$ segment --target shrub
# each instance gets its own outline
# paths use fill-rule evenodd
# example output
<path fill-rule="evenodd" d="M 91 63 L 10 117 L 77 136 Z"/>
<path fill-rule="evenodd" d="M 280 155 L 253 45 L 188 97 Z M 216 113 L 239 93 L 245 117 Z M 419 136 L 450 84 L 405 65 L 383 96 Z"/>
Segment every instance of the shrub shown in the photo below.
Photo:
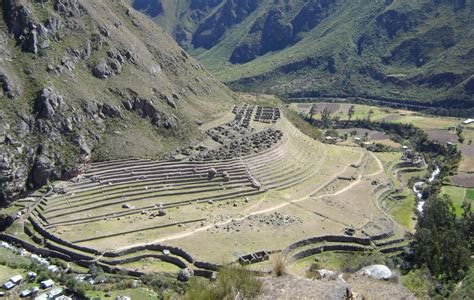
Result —
<path fill-rule="evenodd" d="M 410 272 L 406 275 L 402 277 L 402 284 L 409 290 L 417 297 L 423 299 L 428 299 L 432 293 L 434 289 L 434 285 L 431 279 L 430 272 L 425 268 L 423 269 L 418 269 Z"/>
<path fill-rule="evenodd" d="M 166 290 L 173 290 L 179 293 L 183 293 L 183 284 L 176 280 L 177 279 L 167 275 L 157 274 L 148 274 L 141 277 L 140 276 L 140 280 L 147 286 L 153 289 L 155 292 L 160 293 Z"/>
<path fill-rule="evenodd" d="M 213 285 L 207 280 L 203 278 L 193 277 L 189 282 L 189 286 L 186 290 L 186 292 L 184 298 L 192 300 L 197 299 L 215 299 L 216 295 L 213 289 Z"/>
<path fill-rule="evenodd" d="M 341 269 L 344 272 L 355 272 L 366 266 L 377 264 L 384 264 L 385 260 L 384 256 L 378 251 L 363 251 L 365 252 L 355 253 L 351 255 L 345 255 L 342 260 Z"/>
<path fill-rule="evenodd" d="M 238 267 L 224 267 L 220 269 L 216 282 L 211 282 L 201 278 L 193 278 L 190 282 L 184 297 L 186 299 L 207 299 L 211 300 L 230 299 L 234 299 L 238 297 L 245 299 L 252 299 L 257 297 L 261 293 L 262 284 L 251 271 Z"/>
<path fill-rule="evenodd" d="M 287 261 L 286 257 L 284 254 L 280 253 L 276 255 L 275 255 L 273 259 L 273 270 L 276 276 L 278 276 L 278 277 L 283 275 L 286 273 Z"/>
<path fill-rule="evenodd" d="M 321 265 L 318 263 L 312 263 L 310 267 L 309 268 L 306 273 L 306 277 L 310 278 L 311 279 L 320 279 L 321 277 L 319 272 L 317 271 L 321 269 Z"/>
<path fill-rule="evenodd" d="M 454 292 L 451 296 L 451 299 L 468 299 L 474 295 L 474 266 L 472 263 L 470 269 L 466 276 L 462 281 L 456 288 Z"/>

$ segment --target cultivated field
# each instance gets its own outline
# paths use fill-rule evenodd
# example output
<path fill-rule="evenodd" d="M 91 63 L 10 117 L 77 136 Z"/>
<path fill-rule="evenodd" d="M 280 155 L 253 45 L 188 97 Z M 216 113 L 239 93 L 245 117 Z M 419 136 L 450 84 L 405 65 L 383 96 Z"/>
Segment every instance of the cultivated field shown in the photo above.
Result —
<path fill-rule="evenodd" d="M 313 105 L 316 107 L 313 117 L 317 119 L 321 119 L 321 113 L 326 107 L 331 113 L 332 117 L 337 116 L 342 120 L 347 120 L 349 108 L 353 106 L 355 111 L 352 117 L 352 120 L 369 118 L 374 121 L 381 121 L 412 124 L 422 129 L 428 134 L 429 138 L 443 144 L 451 143 L 456 145 L 462 154 L 462 160 L 459 167 L 459 174 L 452 177 L 453 184 L 463 187 L 474 187 L 474 167 L 474 139 L 474 124 L 464 125 L 463 124 L 464 119 L 447 117 L 441 117 L 424 115 L 416 112 L 405 110 L 355 104 L 339 103 L 295 103 L 290 105 L 290 109 L 307 114 L 309 114 Z M 366 131 L 368 134 L 368 141 L 380 143 L 388 146 L 397 147 L 402 146 L 395 143 L 388 138 L 384 138 L 384 133 L 370 131 L 363 129 L 345 129 L 339 131 L 343 134 L 356 130 L 358 137 L 364 137 Z M 460 125 L 463 125 L 463 129 L 464 142 L 460 144 L 455 128 Z"/>

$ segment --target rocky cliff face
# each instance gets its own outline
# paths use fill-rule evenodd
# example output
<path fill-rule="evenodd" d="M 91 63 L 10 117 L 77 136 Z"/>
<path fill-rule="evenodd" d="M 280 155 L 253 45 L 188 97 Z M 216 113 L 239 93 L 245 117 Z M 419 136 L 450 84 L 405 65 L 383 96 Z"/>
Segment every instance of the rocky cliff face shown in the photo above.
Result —
<path fill-rule="evenodd" d="M 31 190 L 58 179 L 70 179 L 81 174 L 91 160 L 136 156 L 156 157 L 196 135 L 195 124 L 230 106 L 233 101 L 231 93 L 176 44 L 162 29 L 120 1 L 56 0 L 6 0 L 1 3 L 0 38 L 0 205 L 4 205 Z"/>
<path fill-rule="evenodd" d="M 473 29 L 474 0 L 447 1 L 443 0 L 401 1 L 385 0 L 365 1 L 331 0 L 273 0 L 247 1 L 228 0 L 200 1 L 176 0 L 177 6 L 163 5 L 164 9 L 155 20 L 161 24 L 175 24 L 167 27 L 171 34 L 219 78 L 238 89 L 276 93 L 292 96 L 357 96 L 402 101 L 430 101 L 458 100 L 469 103 L 473 96 L 468 80 L 474 71 L 473 61 L 468 59 L 474 50 L 474 34 Z M 161 3 L 169 3 L 169 0 L 161 0 Z"/>

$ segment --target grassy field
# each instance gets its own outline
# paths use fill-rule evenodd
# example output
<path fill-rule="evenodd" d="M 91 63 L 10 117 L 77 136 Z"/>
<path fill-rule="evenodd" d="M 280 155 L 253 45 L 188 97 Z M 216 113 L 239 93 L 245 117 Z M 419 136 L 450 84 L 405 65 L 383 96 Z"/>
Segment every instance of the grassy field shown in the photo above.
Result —
<path fill-rule="evenodd" d="M 387 204 L 387 210 L 394 218 L 398 223 L 402 225 L 408 229 L 412 229 L 414 227 L 413 212 L 415 204 L 415 197 L 411 192 L 402 200 L 392 201 Z"/>
<path fill-rule="evenodd" d="M 0 265 L 0 284 L 2 285 L 11 277 L 15 275 L 22 274 L 23 274 L 23 271 L 20 272 L 19 270 L 15 269 L 2 265 Z"/>
<path fill-rule="evenodd" d="M 319 267 L 319 269 L 324 269 L 336 271 L 340 271 L 342 267 L 342 260 L 347 254 L 331 252 L 324 253 L 313 255 L 297 261 L 289 266 L 289 270 L 294 274 L 301 276 L 307 276 L 307 272 L 313 264 L 317 264 Z"/>
<path fill-rule="evenodd" d="M 465 201 L 473 201 L 474 199 L 474 189 L 468 189 L 460 187 L 450 186 L 444 186 L 442 189 L 442 194 L 449 196 L 453 203 L 456 213 L 457 217 L 462 216 L 463 212 L 463 210 L 462 206 Z"/>
<path fill-rule="evenodd" d="M 321 112 L 327 107 L 333 117 L 337 116 L 342 120 L 349 120 L 348 112 L 350 107 L 354 106 L 354 113 L 351 118 L 352 120 L 369 118 L 374 121 L 380 121 L 384 120 L 388 122 L 409 123 L 423 129 L 446 129 L 460 124 L 464 120 L 459 118 L 431 116 L 424 115 L 413 111 L 366 105 L 342 103 L 315 103 L 317 113 L 312 116 L 316 119 L 321 119 Z M 300 112 L 309 113 L 312 105 L 312 103 L 291 103 L 290 109 Z"/>
<path fill-rule="evenodd" d="M 157 272 L 174 273 L 178 273 L 180 269 L 180 268 L 172 264 L 163 262 L 156 259 L 147 258 L 140 261 L 121 265 L 125 268 L 132 270 L 136 270 L 144 272 Z"/>
<path fill-rule="evenodd" d="M 158 295 L 154 292 L 150 290 L 143 288 L 135 288 L 137 289 L 116 290 L 108 293 L 100 291 L 88 291 L 85 296 L 91 299 L 114 299 L 118 296 L 127 296 L 133 299 L 147 300 L 148 299 L 157 299 Z"/>
<path fill-rule="evenodd" d="M 423 176 L 427 171 L 421 171 L 414 173 L 402 173 L 399 178 L 397 175 L 397 169 L 393 169 L 395 165 L 401 162 L 401 152 L 383 152 L 374 154 L 381 160 L 384 167 L 385 172 L 390 179 L 393 186 L 392 190 L 400 189 L 402 192 L 398 194 L 406 196 L 400 200 L 386 200 L 382 202 L 384 208 L 397 222 L 408 230 L 413 230 L 416 222 L 413 220 L 415 203 L 415 198 L 413 192 L 405 185 L 410 177 L 418 175 Z"/>
<path fill-rule="evenodd" d="M 312 118 L 321 119 L 321 112 L 326 108 L 331 112 L 331 116 L 340 118 L 342 120 L 349 120 L 348 111 L 351 106 L 354 106 L 354 112 L 352 120 L 369 118 L 374 121 L 380 121 L 411 124 L 422 129 L 428 134 L 429 138 L 440 143 L 445 144 L 449 142 L 457 145 L 462 154 L 462 159 L 458 171 L 464 173 L 469 173 L 474 171 L 474 144 L 470 144 L 474 139 L 474 132 L 473 125 L 466 125 L 463 131 L 464 139 L 464 144 L 460 143 L 458 137 L 454 128 L 461 124 L 465 120 L 461 118 L 446 117 L 426 115 L 407 110 L 396 109 L 374 106 L 356 104 L 340 103 L 315 103 L 316 111 Z M 294 111 L 309 114 L 313 103 L 292 103 L 288 107 Z M 371 132 L 369 136 L 369 140 L 396 147 L 398 144 L 388 143 L 385 140 L 370 139 L 370 137 L 375 133 Z M 377 136 L 380 136 L 380 132 Z"/>

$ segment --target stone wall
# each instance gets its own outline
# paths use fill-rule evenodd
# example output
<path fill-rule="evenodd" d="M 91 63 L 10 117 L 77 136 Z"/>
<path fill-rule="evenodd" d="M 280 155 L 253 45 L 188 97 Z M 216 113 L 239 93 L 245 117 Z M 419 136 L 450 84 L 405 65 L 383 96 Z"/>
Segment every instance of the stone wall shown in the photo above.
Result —
<path fill-rule="evenodd" d="M 291 257 L 292 259 L 297 260 L 301 259 L 317 254 L 328 251 L 349 251 L 353 252 L 362 251 L 366 250 L 367 248 L 362 246 L 346 245 L 324 245 L 322 246 L 305 250 L 298 253 L 297 253 Z"/>

